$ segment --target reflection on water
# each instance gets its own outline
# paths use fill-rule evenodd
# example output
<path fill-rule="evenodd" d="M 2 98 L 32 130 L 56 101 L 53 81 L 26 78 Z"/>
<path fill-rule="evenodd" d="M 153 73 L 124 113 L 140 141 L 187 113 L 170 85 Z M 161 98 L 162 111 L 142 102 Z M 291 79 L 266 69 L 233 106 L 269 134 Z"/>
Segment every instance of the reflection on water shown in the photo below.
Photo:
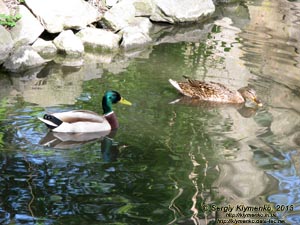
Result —
<path fill-rule="evenodd" d="M 277 193 L 271 194 L 268 198 L 269 201 L 274 203 L 280 206 L 280 210 L 277 212 L 279 217 L 285 219 L 288 223 L 293 224 L 299 224 L 300 221 L 299 214 L 296 212 L 299 211 L 300 196 L 299 189 L 300 180 L 299 173 L 299 152 L 292 151 L 284 154 L 284 164 L 288 164 L 281 169 L 270 171 L 269 172 L 273 177 L 280 181 L 279 186 L 278 184 L 279 190 Z M 279 160 L 278 158 L 274 160 Z"/>
<path fill-rule="evenodd" d="M 230 104 L 215 102 L 204 101 L 200 101 L 196 98 L 192 98 L 184 96 L 181 96 L 181 97 L 175 100 L 170 102 L 169 104 L 181 104 L 187 106 L 199 107 L 200 108 L 209 110 L 227 108 L 232 107 L 230 108 L 235 108 L 240 114 L 242 116 L 246 118 L 249 118 L 255 115 L 259 107 L 253 104 L 247 104 L 249 103 L 243 104 Z"/>
<path fill-rule="evenodd" d="M 225 211 L 215 211 L 212 206 L 270 206 L 276 210 L 276 205 L 292 206 L 294 210 L 277 210 L 271 218 L 285 220 L 286 224 L 299 224 L 300 217 L 299 184 L 300 117 L 299 42 L 300 3 L 296 1 L 256 1 L 243 4 L 221 5 L 213 20 L 203 25 L 185 29 L 180 29 L 159 25 L 153 34 L 158 40 L 154 46 L 132 52 L 85 56 L 84 63 L 77 62 L 76 67 L 64 58 L 21 75 L 0 73 L 0 90 L 0 223 L 9 224 L 213 224 L 219 219 L 226 219 Z M 86 109 L 101 113 L 101 98 L 106 89 L 115 89 L 132 100 L 133 106 L 129 108 L 117 105 L 115 109 L 121 126 L 116 135 L 106 137 L 102 134 L 78 135 L 48 133 L 47 128 L 35 118 L 44 113 L 74 109 Z M 181 96 L 168 84 L 168 79 L 180 80 L 184 74 L 196 79 L 220 82 L 233 89 L 251 84 L 265 104 L 260 109 L 205 105 L 182 99 L 174 105 L 168 103 Z"/>
<path fill-rule="evenodd" d="M 44 138 L 40 140 L 39 144 L 45 146 L 55 148 L 59 148 L 66 149 L 71 148 L 78 147 L 81 145 L 101 139 L 108 135 L 110 133 L 107 131 L 105 132 L 85 133 L 66 133 L 48 132 Z"/>
<path fill-rule="evenodd" d="M 118 153 L 119 151 L 118 142 L 114 141 L 113 137 L 117 134 L 117 129 L 112 131 L 99 132 L 91 133 L 59 133 L 50 131 L 39 141 L 39 145 L 53 148 L 62 149 L 71 149 L 80 147 L 88 143 L 99 142 L 101 143 L 101 149 L 102 157 L 104 162 L 112 162 L 117 160 Z"/>

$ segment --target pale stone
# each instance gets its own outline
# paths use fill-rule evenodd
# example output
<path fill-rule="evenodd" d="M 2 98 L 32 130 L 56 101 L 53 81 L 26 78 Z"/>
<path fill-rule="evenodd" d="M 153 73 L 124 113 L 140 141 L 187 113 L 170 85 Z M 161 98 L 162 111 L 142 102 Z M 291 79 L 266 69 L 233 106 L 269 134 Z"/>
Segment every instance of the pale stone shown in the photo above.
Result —
<path fill-rule="evenodd" d="M 47 62 L 48 61 L 44 60 L 36 51 L 35 52 L 31 46 L 22 46 L 18 48 L 7 58 L 3 65 L 5 69 L 15 72 L 27 70 L 27 69 L 35 67 L 40 66 Z"/>
<path fill-rule="evenodd" d="M 106 1 L 106 6 L 109 7 L 111 7 L 118 3 L 118 0 L 106 0 L 105 3 Z"/>
<path fill-rule="evenodd" d="M 136 11 L 134 6 L 133 5 L 130 1 L 121 1 L 115 5 L 109 10 L 105 13 L 103 18 L 102 19 L 103 22 L 110 28 L 116 31 L 118 31 L 128 26 L 130 22 L 134 19 Z"/>
<path fill-rule="evenodd" d="M 8 56 L 13 47 L 13 41 L 10 34 L 4 27 L 0 25 L 0 58 L 0 64 L 4 62 L 4 61 Z"/>
<path fill-rule="evenodd" d="M 44 26 L 47 31 L 51 33 L 57 33 L 62 31 L 65 29 L 81 29 L 85 27 L 89 24 L 93 22 L 97 21 L 101 19 L 101 15 L 95 7 L 88 3 L 82 0 L 42 0 L 26 0 L 26 4 L 39 19 Z"/>
<path fill-rule="evenodd" d="M 55 57 L 54 62 L 62 66 L 69 67 L 79 68 L 83 66 L 84 64 L 84 59 L 81 57 L 66 56 L 62 57 L 64 56 L 57 56 L 59 57 Z"/>
<path fill-rule="evenodd" d="M 150 19 L 154 21 L 161 22 L 175 23 L 190 22 L 195 22 L 203 19 L 207 17 L 212 14 L 215 10 L 214 4 L 212 0 L 204 0 L 200 1 L 190 0 L 153 0 L 156 6 L 155 8 L 155 12 L 151 15 Z"/>
<path fill-rule="evenodd" d="M 2 14 L 9 15 L 10 13 L 10 12 L 8 8 L 5 3 L 1 0 L 0 1 L 0 14 Z"/>
<path fill-rule="evenodd" d="M 135 12 L 135 16 L 140 17 L 149 17 L 154 13 L 155 7 L 155 6 L 152 0 L 133 0 L 133 2 L 132 3 L 135 8 L 136 14 Z"/>
<path fill-rule="evenodd" d="M 58 50 L 63 52 L 71 56 L 81 56 L 84 51 L 84 47 L 80 39 L 76 36 L 74 34 L 71 30 L 67 30 L 62 32 L 55 38 L 53 42 L 55 46 L 56 46 Z"/>
<path fill-rule="evenodd" d="M 140 18 L 135 18 L 133 22 L 127 27 L 122 30 L 123 34 L 122 44 L 120 45 L 126 49 L 130 49 L 143 45 L 150 43 L 152 40 L 149 36 L 149 32 L 152 26 L 151 22 L 146 18 L 142 18 L 138 17 Z"/>
<path fill-rule="evenodd" d="M 100 29 L 92 28 L 85 28 L 76 34 L 76 36 L 80 38 L 82 42 L 87 49 L 91 49 L 98 50 L 96 49 L 103 50 L 111 50 L 116 49 L 119 47 L 119 43 L 121 39 L 121 36 L 110 31 Z"/>
<path fill-rule="evenodd" d="M 20 4 L 17 8 L 17 13 L 21 15 L 21 19 L 17 21 L 15 26 L 11 29 L 11 34 L 13 39 L 15 43 L 25 44 L 30 44 L 34 42 L 40 35 L 44 30 L 43 26 L 40 23 L 35 17 L 25 6 L 21 5 Z"/>
<path fill-rule="evenodd" d="M 40 38 L 38 38 L 33 44 L 32 46 L 35 51 L 36 51 L 42 56 L 46 58 L 56 55 L 57 51 L 57 49 L 55 45 L 54 45 L 52 41 L 46 41 Z"/>

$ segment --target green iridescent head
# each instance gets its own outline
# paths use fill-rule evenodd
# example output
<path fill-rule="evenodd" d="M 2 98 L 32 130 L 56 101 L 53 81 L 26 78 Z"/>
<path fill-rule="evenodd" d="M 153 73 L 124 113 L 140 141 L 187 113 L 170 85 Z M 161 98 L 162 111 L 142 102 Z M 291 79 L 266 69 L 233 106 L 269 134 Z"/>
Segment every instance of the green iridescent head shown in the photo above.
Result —
<path fill-rule="evenodd" d="M 131 105 L 131 103 L 123 98 L 118 92 L 114 91 L 107 91 L 104 95 L 102 99 L 102 106 L 104 114 L 106 114 L 112 112 L 112 104 L 115 104 L 119 102 L 126 105 Z"/>

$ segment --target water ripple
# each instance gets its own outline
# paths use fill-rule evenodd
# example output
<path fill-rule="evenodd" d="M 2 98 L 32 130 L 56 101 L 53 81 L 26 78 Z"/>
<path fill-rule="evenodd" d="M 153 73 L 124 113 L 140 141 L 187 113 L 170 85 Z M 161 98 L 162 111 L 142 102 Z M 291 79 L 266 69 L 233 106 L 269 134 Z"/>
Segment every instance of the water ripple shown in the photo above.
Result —
<path fill-rule="evenodd" d="M 299 220 L 300 206 L 300 193 L 299 189 L 300 181 L 300 177 L 297 170 L 293 164 L 291 164 L 290 167 L 287 167 L 281 170 L 268 172 L 279 181 L 279 189 L 278 193 L 275 193 L 269 196 L 269 201 L 274 203 L 277 205 L 292 206 L 294 210 L 285 210 L 281 212 L 279 210 L 278 215 L 279 217 L 284 218 L 289 222 L 293 224 L 298 224 Z M 299 157 L 299 154 L 296 152 L 292 152 L 284 154 L 287 161 L 291 161 L 293 157 Z"/>
<path fill-rule="evenodd" d="M 264 75 L 266 77 L 271 77 L 281 82 L 285 79 L 288 83 L 293 84 L 294 80 L 299 80 L 298 71 L 300 63 L 299 46 L 300 46 L 299 39 L 300 33 L 298 27 L 299 27 L 300 11 L 299 3 L 291 3 L 281 1 L 277 2 L 273 2 L 268 5 L 264 5 L 264 7 L 273 8 L 272 10 L 255 11 L 257 8 L 252 8 L 255 14 L 264 18 L 260 21 L 256 20 L 256 24 L 254 21 L 239 34 L 242 39 L 242 46 L 241 48 L 244 52 L 242 58 L 245 62 L 245 64 L 254 70 L 256 74 Z M 280 5 L 280 10 L 276 11 L 277 5 Z M 268 18 L 272 18 L 272 20 L 268 20 Z"/>

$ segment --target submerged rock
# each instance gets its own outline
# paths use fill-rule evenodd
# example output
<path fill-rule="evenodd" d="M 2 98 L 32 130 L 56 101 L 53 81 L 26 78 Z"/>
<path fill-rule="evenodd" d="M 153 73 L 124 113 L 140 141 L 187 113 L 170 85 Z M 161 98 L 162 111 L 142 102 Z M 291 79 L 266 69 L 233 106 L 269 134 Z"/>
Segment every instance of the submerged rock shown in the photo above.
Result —
<path fill-rule="evenodd" d="M 151 16 L 150 19 L 154 21 L 161 22 L 176 23 L 191 22 L 195 22 L 201 20 L 206 17 L 210 15 L 215 11 L 215 7 L 212 0 L 204 0 L 200 1 L 188 0 L 167 0 L 169 1 L 161 0 L 153 0 L 156 6 L 155 11 Z"/>
<path fill-rule="evenodd" d="M 21 15 L 21 18 L 11 30 L 11 34 L 13 39 L 15 43 L 24 44 L 30 44 L 34 42 L 41 34 L 44 30 L 43 26 L 41 24 L 35 17 L 25 6 L 21 5 L 20 4 L 17 8 L 17 13 Z"/>
<path fill-rule="evenodd" d="M 38 38 L 34 43 L 32 46 L 34 50 L 38 52 L 42 57 L 46 58 L 50 58 L 55 55 L 56 55 L 57 51 L 57 49 L 55 45 L 54 45 L 52 41 L 46 41 L 40 38 Z"/>
<path fill-rule="evenodd" d="M 76 36 L 74 34 L 71 30 L 67 30 L 62 32 L 55 38 L 53 42 L 59 51 L 63 52 L 68 55 L 70 56 L 74 56 L 76 57 L 82 55 L 84 51 L 84 47 L 80 39 Z"/>
<path fill-rule="evenodd" d="M 91 28 L 85 28 L 77 33 L 76 36 L 80 38 L 86 49 L 95 50 L 113 50 L 118 48 L 119 47 L 119 43 L 121 39 L 121 36 L 110 31 L 105 30 L 101 29 Z"/>
<path fill-rule="evenodd" d="M 66 67 L 73 68 L 79 68 L 84 65 L 84 61 L 82 57 L 78 57 L 62 56 L 57 56 L 59 57 L 55 57 L 54 62 L 58 64 L 59 65 Z"/>
<path fill-rule="evenodd" d="M 26 4 L 32 11 L 41 21 L 45 28 L 49 33 L 57 33 L 62 31 L 65 29 L 80 29 L 93 22 L 100 20 L 101 16 L 97 9 L 88 3 L 82 0 L 42 0 L 26 0 Z"/>
<path fill-rule="evenodd" d="M 155 41 L 154 45 L 158 45 L 164 43 L 170 43 L 187 42 L 191 42 L 198 43 L 203 41 L 207 39 L 207 34 L 210 33 L 213 26 L 213 24 L 204 24 L 206 25 L 199 24 L 195 23 L 197 24 L 191 24 L 188 26 L 181 26 L 167 25 L 169 26 L 163 25 L 157 25 L 153 27 L 152 32 L 152 36 L 151 36 Z"/>
<path fill-rule="evenodd" d="M 24 71 L 31 68 L 40 66 L 47 62 L 47 61 L 42 58 L 31 46 L 23 46 L 16 48 L 16 49 L 7 59 L 2 66 L 6 69 L 13 72 L 17 72 Z"/>
<path fill-rule="evenodd" d="M 4 27 L 0 25 L 0 59 L 0 64 L 2 64 L 8 56 L 13 47 L 13 41 L 10 34 Z"/>

